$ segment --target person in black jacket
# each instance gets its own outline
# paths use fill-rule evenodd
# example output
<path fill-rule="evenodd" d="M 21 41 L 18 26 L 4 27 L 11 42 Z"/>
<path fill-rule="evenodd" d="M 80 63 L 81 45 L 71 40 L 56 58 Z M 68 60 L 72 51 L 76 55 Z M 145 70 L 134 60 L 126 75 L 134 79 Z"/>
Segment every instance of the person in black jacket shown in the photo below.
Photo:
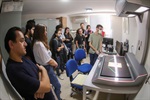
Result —
<path fill-rule="evenodd" d="M 67 47 L 69 52 L 68 53 L 68 60 L 70 57 L 73 58 L 72 47 L 72 45 L 73 37 L 71 36 L 69 27 L 66 27 L 64 33 L 65 39 L 64 43 L 65 43 Z"/>

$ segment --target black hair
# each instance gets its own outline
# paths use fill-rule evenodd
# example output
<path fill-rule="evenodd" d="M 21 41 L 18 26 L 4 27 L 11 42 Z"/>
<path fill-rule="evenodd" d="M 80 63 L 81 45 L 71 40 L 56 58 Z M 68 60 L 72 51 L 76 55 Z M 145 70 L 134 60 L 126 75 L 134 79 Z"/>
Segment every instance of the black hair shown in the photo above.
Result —
<path fill-rule="evenodd" d="M 28 19 L 27 24 L 30 23 L 36 24 L 34 19 L 30 20 L 29 21 Z"/>
<path fill-rule="evenodd" d="M 101 28 L 104 28 L 102 27 L 104 26 L 100 25 Z"/>
<path fill-rule="evenodd" d="M 64 35 L 65 34 L 67 29 L 69 29 L 69 27 L 66 27 L 64 31 Z"/>
<path fill-rule="evenodd" d="M 88 26 L 87 24 L 86 29 L 89 29 L 87 28 L 92 26 L 89 25 Z"/>
<path fill-rule="evenodd" d="M 62 28 L 62 24 L 58 24 L 60 25 L 57 25 L 55 29 L 58 30 L 61 28 Z"/>
<path fill-rule="evenodd" d="M 17 27 L 13 27 L 9 29 L 6 34 L 4 41 L 5 48 L 9 54 L 10 50 L 9 43 L 8 43 L 10 40 L 14 42 L 16 42 L 16 31 L 21 31 L 22 32 L 21 28 Z"/>
<path fill-rule="evenodd" d="M 95 27 L 98 28 L 103 26 L 99 24 Z"/>
<path fill-rule="evenodd" d="M 83 24 L 85 23 L 80 23 L 80 26 Z"/>
<path fill-rule="evenodd" d="M 35 26 L 35 21 L 33 20 L 28 20 L 26 26 L 25 36 L 27 34 L 28 30 L 31 30 L 33 26 L 34 28 Z"/>

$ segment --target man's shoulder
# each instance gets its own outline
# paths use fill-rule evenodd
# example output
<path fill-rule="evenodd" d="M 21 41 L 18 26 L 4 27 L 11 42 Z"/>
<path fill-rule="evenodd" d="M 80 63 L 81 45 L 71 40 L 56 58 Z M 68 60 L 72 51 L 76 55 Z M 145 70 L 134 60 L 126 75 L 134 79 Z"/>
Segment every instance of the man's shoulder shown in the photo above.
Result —
<path fill-rule="evenodd" d="M 6 70 L 7 74 L 8 72 L 12 72 L 11 73 L 16 71 L 19 70 L 20 70 L 21 66 L 20 68 L 21 64 L 22 63 L 16 62 L 14 61 L 9 58 L 7 61 L 6 66 Z"/>
<path fill-rule="evenodd" d="M 89 35 L 91 36 L 89 37 L 92 37 L 97 36 L 95 35 L 97 34 L 93 33 Z"/>
<path fill-rule="evenodd" d="M 15 72 L 23 70 L 27 70 L 32 68 L 36 68 L 36 65 L 30 60 L 25 57 L 22 57 L 22 62 L 16 62 L 10 59 L 8 59 L 6 66 L 6 71 L 9 72 Z"/>
<path fill-rule="evenodd" d="M 16 64 L 15 65 L 21 64 L 20 63 L 13 60 L 9 58 L 8 59 L 6 65 L 6 67 L 9 66 Z"/>
<path fill-rule="evenodd" d="M 22 57 L 22 62 L 17 62 L 9 58 L 7 61 L 6 67 L 9 66 L 7 67 L 12 66 L 16 66 L 14 67 L 22 66 L 27 63 L 31 63 L 32 65 L 32 61 L 28 60 L 26 57 Z"/>

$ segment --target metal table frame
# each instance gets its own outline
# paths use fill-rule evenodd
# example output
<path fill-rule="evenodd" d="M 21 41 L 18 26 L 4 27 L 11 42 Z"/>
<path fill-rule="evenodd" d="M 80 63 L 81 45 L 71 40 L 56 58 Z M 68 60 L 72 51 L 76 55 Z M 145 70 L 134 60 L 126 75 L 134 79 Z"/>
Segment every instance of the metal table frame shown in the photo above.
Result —
<path fill-rule="evenodd" d="M 118 87 L 105 85 L 99 84 L 93 84 L 92 82 L 92 78 L 96 69 L 97 65 L 99 61 L 98 59 L 97 59 L 93 67 L 88 76 L 83 85 L 83 100 L 86 100 L 86 91 L 89 90 L 95 90 L 96 92 L 94 97 L 93 100 L 97 100 L 97 99 L 99 92 L 104 92 L 109 94 L 113 93 L 120 94 L 125 94 L 129 96 L 130 94 L 134 94 L 138 92 L 140 90 L 141 86 L 135 87 L 131 86 L 133 87 Z M 110 97 L 110 95 L 108 95 L 108 100 Z M 101 56 L 101 55 L 102 54 L 98 55 Z"/>

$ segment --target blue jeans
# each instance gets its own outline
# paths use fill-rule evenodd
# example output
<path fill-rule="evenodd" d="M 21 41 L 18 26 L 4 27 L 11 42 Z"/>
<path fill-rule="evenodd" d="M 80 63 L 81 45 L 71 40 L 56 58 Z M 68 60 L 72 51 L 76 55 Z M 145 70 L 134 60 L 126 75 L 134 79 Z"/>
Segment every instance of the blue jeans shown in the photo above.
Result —
<path fill-rule="evenodd" d="M 49 65 L 45 66 L 46 69 L 48 69 L 46 67 L 49 67 L 50 68 L 48 72 L 48 73 L 50 80 L 51 84 L 54 86 L 54 90 L 56 95 L 58 99 L 59 100 L 61 100 L 60 96 L 61 90 L 61 85 L 57 78 L 55 73 L 54 72 L 53 68 Z"/>
<path fill-rule="evenodd" d="M 92 54 L 90 52 L 90 64 L 93 66 L 94 65 L 96 60 L 97 60 L 98 55 L 96 53 Z"/>
<path fill-rule="evenodd" d="M 56 62 L 58 63 L 58 67 L 56 68 L 56 72 L 59 77 L 60 75 L 60 73 L 59 68 L 63 73 L 64 69 L 64 64 L 62 63 L 64 63 L 62 58 L 59 58 L 62 56 L 60 56 L 55 59 L 57 59 Z"/>

